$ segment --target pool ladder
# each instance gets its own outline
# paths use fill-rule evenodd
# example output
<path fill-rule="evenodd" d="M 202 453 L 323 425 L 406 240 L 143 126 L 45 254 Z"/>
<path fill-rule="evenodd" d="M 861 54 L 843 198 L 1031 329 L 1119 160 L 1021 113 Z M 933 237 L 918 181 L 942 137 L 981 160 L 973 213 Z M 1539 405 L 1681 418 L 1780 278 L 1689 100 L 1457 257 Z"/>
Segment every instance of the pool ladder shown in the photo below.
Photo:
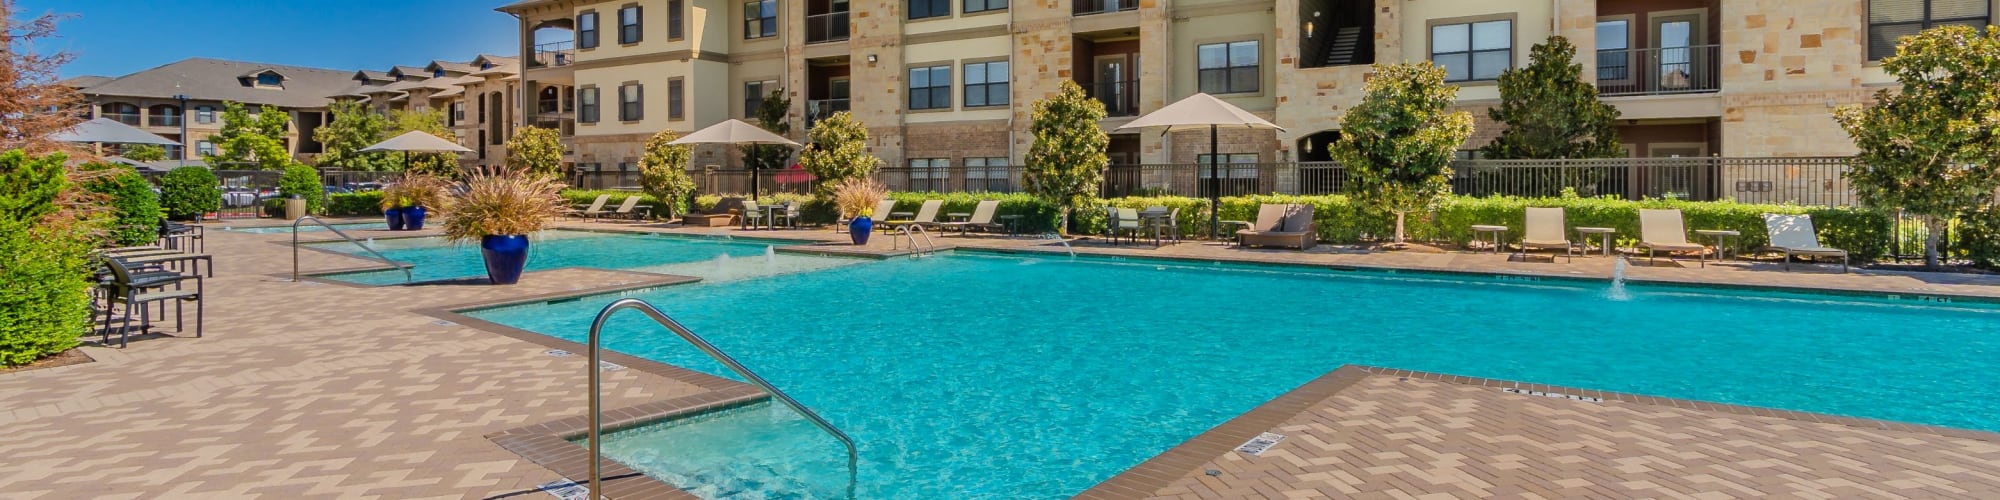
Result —
<path fill-rule="evenodd" d="M 328 230 L 368 252 L 374 257 L 402 271 L 405 275 L 405 285 L 413 281 L 411 265 L 397 262 L 388 258 L 379 252 L 358 241 L 336 228 L 313 216 L 304 216 L 294 221 L 291 226 L 292 230 L 293 269 L 292 276 L 292 282 L 299 282 L 298 226 L 303 222 L 310 221 Z"/>
<path fill-rule="evenodd" d="M 846 448 L 849 473 L 848 498 L 855 498 L 858 475 L 858 451 L 853 439 L 810 409 L 644 300 L 633 298 L 624 298 L 609 304 L 596 315 L 588 333 L 588 388 L 589 450 L 590 454 L 589 481 L 590 498 L 601 498 L 601 437 L 600 374 L 601 332 L 610 316 L 620 310 L 634 308 L 764 391 L 808 420 L 823 431 L 840 441 Z"/>
<path fill-rule="evenodd" d="M 923 225 L 915 224 L 907 224 L 897 228 L 896 233 L 909 241 L 914 255 L 918 257 L 934 254 L 937 248 Z M 892 250 L 900 249 L 901 239 L 892 238 Z M 923 245 L 919 246 L 917 235 L 921 235 Z"/>

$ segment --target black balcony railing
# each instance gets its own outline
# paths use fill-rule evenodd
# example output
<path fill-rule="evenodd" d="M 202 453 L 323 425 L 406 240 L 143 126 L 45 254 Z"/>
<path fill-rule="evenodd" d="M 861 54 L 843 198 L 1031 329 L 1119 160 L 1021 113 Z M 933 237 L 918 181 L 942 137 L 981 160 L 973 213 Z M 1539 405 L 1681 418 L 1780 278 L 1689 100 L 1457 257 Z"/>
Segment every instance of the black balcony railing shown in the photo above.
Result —
<path fill-rule="evenodd" d="M 1104 104 L 1109 117 L 1136 116 L 1139 112 L 1139 81 L 1124 81 L 1122 82 L 1103 82 L 1093 83 L 1086 86 L 1089 96 L 1100 101 Z"/>
<path fill-rule="evenodd" d="M 1598 51 L 1598 65 L 1597 83 L 1600 95 L 1607 96 L 1632 95 L 1650 95 L 1717 92 L 1720 88 L 1719 74 L 1720 45 L 1697 46 L 1664 48 L 1615 49 Z"/>
<path fill-rule="evenodd" d="M 1073 14 L 1077 16 L 1135 10 L 1138 6 L 1138 0 L 1075 0 Z"/>
<path fill-rule="evenodd" d="M 806 43 L 818 43 L 848 40 L 850 36 L 849 11 L 838 11 L 828 13 L 808 15 L 806 19 Z"/>
<path fill-rule="evenodd" d="M 162 127 L 179 127 L 182 123 L 183 117 L 178 115 L 153 115 L 148 117 L 147 122 L 149 126 Z"/>
<path fill-rule="evenodd" d="M 134 126 L 138 126 L 142 123 L 141 115 L 136 113 L 101 113 L 100 117 L 112 120 L 127 125 Z"/>
<path fill-rule="evenodd" d="M 837 113 L 850 110 L 850 99 L 825 99 L 823 100 L 807 100 L 806 117 L 806 128 L 810 129 L 816 123 Z"/>
<path fill-rule="evenodd" d="M 567 66 L 575 62 L 575 50 L 573 41 L 561 41 L 534 45 L 534 57 L 528 61 L 528 66 L 534 68 Z"/>

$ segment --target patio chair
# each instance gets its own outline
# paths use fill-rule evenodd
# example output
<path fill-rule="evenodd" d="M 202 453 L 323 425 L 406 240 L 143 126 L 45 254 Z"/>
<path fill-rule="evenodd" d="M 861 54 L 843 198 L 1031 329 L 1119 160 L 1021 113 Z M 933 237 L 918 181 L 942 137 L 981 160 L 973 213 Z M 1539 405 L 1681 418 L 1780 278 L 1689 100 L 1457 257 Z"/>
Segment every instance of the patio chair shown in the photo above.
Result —
<path fill-rule="evenodd" d="M 1261 246 L 1293 248 L 1305 250 L 1316 246 L 1316 228 L 1314 224 L 1314 207 L 1310 205 L 1287 205 L 1268 204 L 1260 206 L 1258 220 L 1247 229 L 1236 232 L 1240 246 L 1247 247 Z"/>
<path fill-rule="evenodd" d="M 757 225 L 763 221 L 764 212 L 761 206 L 754 200 L 743 200 L 740 205 L 739 211 L 737 215 L 741 229 L 755 229 Z"/>
<path fill-rule="evenodd" d="M 641 196 L 635 195 L 626 196 L 616 210 L 605 212 L 600 212 L 593 217 L 597 219 L 612 218 L 622 218 L 634 220 L 638 220 L 638 214 L 635 210 L 641 200 Z"/>
<path fill-rule="evenodd" d="M 124 311 L 123 321 L 118 329 L 121 337 L 121 348 L 128 346 L 134 314 L 139 318 L 139 329 L 149 328 L 151 324 L 151 305 L 160 304 L 163 317 L 165 312 L 164 303 L 175 303 L 175 322 L 177 331 L 185 332 L 183 302 L 194 302 L 196 310 L 195 333 L 196 338 L 202 337 L 203 306 L 202 278 L 198 275 L 182 275 L 177 273 L 137 272 L 126 262 L 114 258 L 104 261 L 111 277 L 104 283 L 107 304 L 105 308 L 105 327 L 102 331 L 102 342 L 109 344 L 112 304 L 122 304 Z M 195 284 L 191 291 L 181 286 L 187 280 L 193 280 Z"/>
<path fill-rule="evenodd" d="M 1178 223 L 1180 207 L 1169 208 L 1164 206 L 1147 207 L 1146 212 L 1165 213 L 1165 218 L 1154 219 L 1156 225 L 1156 237 L 1164 236 L 1177 243 L 1183 240 L 1183 233 Z"/>
<path fill-rule="evenodd" d="M 1681 212 L 1676 209 L 1641 209 L 1639 212 L 1642 237 L 1639 246 L 1647 251 L 1649 265 L 1655 261 L 1655 251 L 1668 251 L 1671 262 L 1674 252 L 1696 252 L 1702 267 L 1705 267 L 1706 255 L 1706 246 L 1688 242 Z"/>
<path fill-rule="evenodd" d="M 187 250 L 191 247 L 192 251 L 199 252 L 203 251 L 204 230 L 202 226 L 162 220 L 158 232 L 160 246 L 169 248 Z"/>
<path fill-rule="evenodd" d="M 581 218 L 586 220 L 603 212 L 604 207 L 611 197 L 611 194 L 601 194 L 586 208 L 580 209 L 573 208 L 564 212 L 564 216 Z"/>
<path fill-rule="evenodd" d="M 986 231 L 996 231 L 1005 227 L 994 222 L 1001 201 L 995 200 L 985 200 L 979 202 L 969 219 L 965 221 L 949 222 L 940 225 L 946 230 L 957 229 L 961 232 L 961 236 L 967 235 L 969 231 L 976 228 Z"/>
<path fill-rule="evenodd" d="M 943 204 L 943 200 L 926 200 L 912 219 L 908 220 L 891 220 L 886 223 L 892 228 L 905 225 L 916 225 L 922 227 L 937 227 L 936 218 Z"/>
<path fill-rule="evenodd" d="M 1121 234 L 1125 235 L 1132 241 L 1136 242 L 1138 235 L 1143 232 L 1142 220 L 1137 209 L 1129 208 L 1116 208 L 1112 211 L 1113 216 L 1108 222 L 1113 238 L 1113 242 L 1116 243 L 1116 237 Z"/>
<path fill-rule="evenodd" d="M 800 215 L 800 207 L 798 202 L 794 201 L 789 201 L 784 203 L 781 211 L 773 214 L 771 225 L 775 228 L 779 219 L 785 220 L 785 227 L 796 227 L 797 220 Z"/>
<path fill-rule="evenodd" d="M 1565 209 L 1558 207 L 1552 208 L 1530 207 L 1526 209 L 1525 232 L 1518 246 L 1525 261 L 1529 251 L 1543 249 L 1561 249 L 1565 251 L 1564 256 L 1567 262 L 1572 262 L 1577 247 L 1566 238 Z M 1552 254 L 1551 261 L 1555 261 Z"/>
<path fill-rule="evenodd" d="M 1819 243 L 1810 215 L 1785 215 L 1768 213 L 1763 215 L 1769 236 L 1770 244 L 1767 248 L 1785 253 L 1784 268 L 1789 271 L 1789 265 L 1793 256 L 1817 257 L 1822 256 L 1839 256 L 1842 260 L 1842 274 L 1849 271 L 1849 253 L 1845 250 L 1824 246 Z"/>

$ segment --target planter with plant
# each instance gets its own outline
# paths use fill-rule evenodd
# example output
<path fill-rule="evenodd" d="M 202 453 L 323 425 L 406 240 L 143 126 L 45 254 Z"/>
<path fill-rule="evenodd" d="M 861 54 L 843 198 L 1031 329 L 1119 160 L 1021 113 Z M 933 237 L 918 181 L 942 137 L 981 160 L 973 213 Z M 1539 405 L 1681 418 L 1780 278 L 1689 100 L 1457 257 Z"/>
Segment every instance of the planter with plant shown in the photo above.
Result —
<path fill-rule="evenodd" d="M 422 230 L 428 215 L 442 211 L 449 201 L 449 181 L 431 174 L 413 172 L 407 174 L 398 181 L 384 188 L 380 203 L 391 230 Z"/>
<path fill-rule="evenodd" d="M 887 188 L 880 183 L 864 178 L 847 178 L 833 188 L 833 201 L 841 216 L 849 220 L 849 234 L 854 245 L 866 245 L 873 228 L 872 211 L 887 194 Z"/>
<path fill-rule="evenodd" d="M 518 281 L 528 258 L 529 234 L 542 230 L 551 220 L 563 213 L 565 205 L 560 194 L 563 185 L 553 177 L 517 171 L 508 171 L 495 174 L 478 173 L 469 179 L 464 193 L 458 196 L 452 208 L 454 214 L 444 222 L 444 237 L 453 242 L 479 241 L 490 280 L 494 284 L 512 284 Z"/>

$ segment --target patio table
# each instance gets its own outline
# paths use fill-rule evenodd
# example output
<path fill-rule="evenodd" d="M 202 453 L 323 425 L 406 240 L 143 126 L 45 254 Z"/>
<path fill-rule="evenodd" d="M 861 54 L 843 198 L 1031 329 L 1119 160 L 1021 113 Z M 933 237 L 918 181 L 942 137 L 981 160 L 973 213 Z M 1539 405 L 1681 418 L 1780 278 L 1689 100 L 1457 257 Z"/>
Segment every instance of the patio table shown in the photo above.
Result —
<path fill-rule="evenodd" d="M 1716 253 L 1718 262 L 1727 258 L 1727 254 L 1728 248 L 1726 244 L 1729 238 L 1734 237 L 1741 237 L 1741 232 L 1733 230 L 1696 230 L 1695 233 L 1710 237 L 1715 241 Z"/>
<path fill-rule="evenodd" d="M 1578 227 L 1574 229 L 1581 235 L 1579 239 L 1584 241 L 1587 245 L 1589 239 L 1589 235 L 1598 235 L 1600 239 L 1600 246 L 1602 250 L 1602 255 L 1608 257 L 1611 255 L 1611 238 L 1616 231 L 1614 228 L 1600 227 Z"/>
<path fill-rule="evenodd" d="M 1475 241 L 1479 239 L 1479 235 L 1491 233 L 1492 253 L 1497 254 L 1501 246 L 1501 235 L 1509 229 L 1507 226 L 1497 225 L 1473 225 L 1469 227 L 1475 234 Z"/>

